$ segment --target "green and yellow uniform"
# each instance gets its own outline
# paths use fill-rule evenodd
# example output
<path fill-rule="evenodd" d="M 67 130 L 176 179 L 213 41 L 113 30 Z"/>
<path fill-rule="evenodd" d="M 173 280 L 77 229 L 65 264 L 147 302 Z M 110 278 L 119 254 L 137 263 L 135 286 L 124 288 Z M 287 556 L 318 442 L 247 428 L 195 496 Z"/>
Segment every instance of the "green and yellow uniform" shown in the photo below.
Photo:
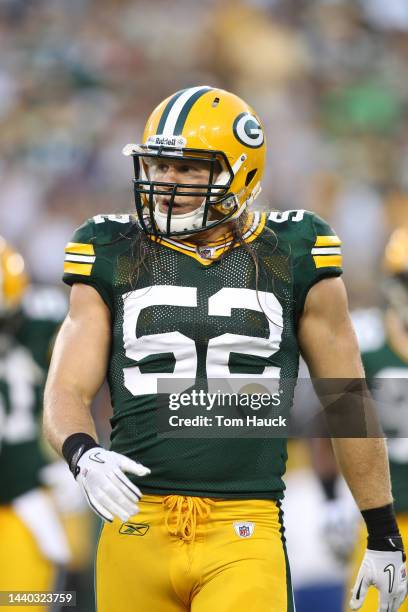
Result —
<path fill-rule="evenodd" d="M 2 424 L 0 436 L 0 505 L 6 504 L 23 493 L 40 485 L 39 471 L 48 462 L 40 446 L 40 425 L 39 421 L 42 404 L 42 391 L 51 353 L 52 343 L 65 312 L 66 299 L 59 291 L 48 289 L 30 290 L 15 321 L 10 323 L 10 328 L 15 327 L 15 333 L 0 333 L 0 420 Z"/>
<path fill-rule="evenodd" d="M 40 470 L 48 463 L 40 444 L 42 392 L 51 351 L 52 342 L 66 310 L 66 297 L 59 291 L 46 288 L 28 290 L 20 312 L 3 324 L 0 334 L 0 537 L 1 544 L 0 563 L 0 591 L 25 590 L 48 590 L 52 588 L 55 575 L 54 565 L 44 553 L 44 549 L 54 550 L 54 546 L 45 543 L 43 549 L 39 542 L 41 527 L 40 523 L 52 518 L 48 514 L 38 517 L 44 502 L 41 486 Z M 54 526 L 49 524 L 45 526 L 45 538 L 55 536 Z M 34 607 L 38 611 L 44 608 Z"/>
<path fill-rule="evenodd" d="M 368 311 L 366 319 L 362 318 L 361 323 L 361 331 L 357 323 L 357 332 L 360 337 L 361 355 L 367 379 L 377 404 L 382 425 L 386 434 L 390 436 L 387 442 L 392 488 L 398 524 L 404 543 L 405 550 L 408 550 L 408 427 L 406 419 L 406 396 L 408 373 L 408 362 L 394 347 L 391 339 L 388 335 L 379 314 L 374 311 Z M 367 530 L 362 524 L 352 558 L 352 577 L 350 581 L 350 589 L 354 582 L 366 549 L 367 539 Z M 372 588 L 368 591 L 364 604 L 361 609 L 364 612 L 377 612 L 378 606 L 378 592 Z M 408 599 L 399 610 L 403 612 L 408 612 Z M 367 330 L 367 340 L 365 334 L 364 325 L 370 326 L 372 330 Z M 377 333 L 377 338 L 370 337 L 374 328 Z"/>
<path fill-rule="evenodd" d="M 218 378 L 268 378 L 295 379 L 298 371 L 299 350 L 296 334 L 298 321 L 309 289 L 321 279 L 341 275 L 340 240 L 321 218 L 302 210 L 282 213 L 255 213 L 244 235 L 245 245 L 227 245 L 224 240 L 199 247 L 187 241 L 142 236 L 136 221 L 129 215 L 99 215 L 79 228 L 66 248 L 64 281 L 70 285 L 81 282 L 94 287 L 111 311 L 112 341 L 108 378 L 113 408 L 111 449 L 144 463 L 152 473 L 136 482 L 144 494 L 138 515 L 124 526 L 118 521 L 104 527 L 99 546 L 97 569 L 98 610 L 132 610 L 136 602 L 144 610 L 153 600 L 160 611 L 184 609 L 194 596 L 192 610 L 205 610 L 212 606 L 219 609 L 247 610 L 257 591 L 260 603 L 256 610 L 293 610 L 279 504 L 284 492 L 283 476 L 287 456 L 285 439 L 190 439 L 159 436 L 156 418 L 159 405 L 157 380 L 168 377 L 189 379 Z M 236 600 L 234 584 L 248 582 L 248 592 Z M 259 261 L 258 282 L 249 248 Z M 143 262 L 137 267 L 137 256 L 143 252 Z M 223 571 L 230 567 L 231 582 Z M 219 579 L 222 583 L 223 595 L 219 592 Z M 186 571 L 190 578 L 183 582 Z"/>

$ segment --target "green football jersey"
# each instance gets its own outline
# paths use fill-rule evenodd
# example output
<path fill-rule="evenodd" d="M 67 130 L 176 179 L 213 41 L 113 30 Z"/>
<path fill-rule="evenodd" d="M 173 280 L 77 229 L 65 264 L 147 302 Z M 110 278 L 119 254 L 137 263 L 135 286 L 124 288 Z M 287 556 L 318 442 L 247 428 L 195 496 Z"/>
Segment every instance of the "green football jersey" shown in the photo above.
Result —
<path fill-rule="evenodd" d="M 359 338 L 365 372 L 378 408 L 380 419 L 385 432 L 390 437 L 387 441 L 393 492 L 396 510 L 400 512 L 408 512 L 408 424 L 406 416 L 408 364 L 395 350 L 387 337 L 381 315 L 379 311 L 371 310 L 359 314 L 356 330 Z M 375 329 L 375 338 L 373 333 Z"/>
<path fill-rule="evenodd" d="M 282 498 L 284 487 L 282 477 L 287 456 L 285 438 L 183 438 L 158 435 L 157 412 L 161 409 L 158 394 L 158 380 L 168 377 L 196 380 L 240 377 L 257 381 L 261 377 L 292 379 L 297 377 L 299 353 L 296 333 L 297 325 L 309 288 L 322 278 L 341 275 L 340 241 L 330 227 L 320 218 L 309 212 L 296 210 L 287 212 L 255 213 L 244 237 L 244 244 L 228 247 L 221 241 L 198 247 L 187 241 L 146 238 L 131 215 L 98 215 L 79 228 L 66 248 L 64 279 L 67 284 L 86 283 L 96 289 L 110 310 L 112 318 L 111 350 L 108 379 L 113 407 L 111 449 L 141 462 L 152 470 L 150 475 L 136 481 L 145 493 L 192 495 L 231 498 Z M 259 261 L 258 281 L 253 256 Z"/>
<path fill-rule="evenodd" d="M 42 392 L 51 352 L 52 343 L 67 308 L 67 297 L 58 289 L 44 288 L 29 288 L 25 296 L 21 310 L 13 321 L 0 334 L 0 504 L 8 504 L 16 497 L 40 485 L 39 472 L 47 461 L 41 448 L 40 438 L 41 432 L 40 416 L 42 405 Z"/>

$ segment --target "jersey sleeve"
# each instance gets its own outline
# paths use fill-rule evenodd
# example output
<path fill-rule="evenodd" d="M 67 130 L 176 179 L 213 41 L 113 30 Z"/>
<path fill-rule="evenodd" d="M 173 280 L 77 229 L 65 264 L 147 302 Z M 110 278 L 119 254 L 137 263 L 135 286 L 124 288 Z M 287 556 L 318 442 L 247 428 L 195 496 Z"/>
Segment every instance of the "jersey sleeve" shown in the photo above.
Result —
<path fill-rule="evenodd" d="M 324 278 L 340 276 L 343 272 L 342 265 L 341 241 L 333 229 L 321 218 L 313 213 L 306 213 L 304 221 L 300 229 L 294 264 L 294 280 L 296 300 L 296 310 L 298 316 L 302 313 L 307 295 L 312 286 Z"/>
<path fill-rule="evenodd" d="M 101 233 L 98 226 L 93 219 L 87 221 L 76 230 L 65 248 L 64 269 L 63 282 L 71 286 L 75 283 L 82 283 L 92 286 L 100 295 L 111 311 L 113 298 L 112 287 L 112 257 L 109 257 L 109 253 L 108 242 Z"/>

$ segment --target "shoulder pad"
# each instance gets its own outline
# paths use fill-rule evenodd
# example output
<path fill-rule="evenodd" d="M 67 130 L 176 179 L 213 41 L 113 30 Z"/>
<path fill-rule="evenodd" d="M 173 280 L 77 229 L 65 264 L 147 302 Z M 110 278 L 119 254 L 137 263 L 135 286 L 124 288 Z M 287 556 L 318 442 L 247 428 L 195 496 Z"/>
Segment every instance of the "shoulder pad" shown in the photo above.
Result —
<path fill-rule="evenodd" d="M 136 226 L 135 218 L 130 214 L 99 214 L 89 219 L 86 223 L 93 234 L 92 238 L 92 242 L 96 244 L 101 244 L 120 238 L 122 234 L 124 234 Z"/>
<path fill-rule="evenodd" d="M 128 224 L 133 220 L 133 216 L 130 214 L 100 214 L 90 218 L 95 224 L 108 223 L 113 223 Z"/>
<path fill-rule="evenodd" d="M 120 242 L 122 238 L 129 235 L 137 226 L 134 217 L 129 214 L 118 215 L 110 214 L 105 215 L 98 215 L 89 219 L 76 230 L 65 248 L 64 273 L 78 274 L 85 276 L 90 276 L 96 259 L 97 251 L 101 257 L 106 249 Z"/>
<path fill-rule="evenodd" d="M 298 314 L 302 313 L 307 294 L 311 287 L 321 280 L 331 277 L 339 277 L 342 273 L 341 241 L 329 224 L 314 213 L 303 210 L 296 210 L 283 212 L 287 222 L 277 221 L 282 225 L 273 228 L 290 248 L 293 261 L 294 283 L 296 295 L 296 308 Z"/>
<path fill-rule="evenodd" d="M 73 236 L 73 240 L 79 241 L 80 240 L 87 244 L 102 244 L 119 237 L 126 232 L 132 227 L 136 225 L 134 217 L 129 214 L 118 215 L 114 214 L 99 214 L 89 219 L 76 229 Z"/>
<path fill-rule="evenodd" d="M 326 221 L 313 212 L 302 209 L 297 210 L 277 211 L 272 211 L 268 217 L 268 222 L 269 226 L 276 231 L 280 231 L 281 235 L 288 240 L 296 254 L 303 256 L 312 256 L 315 268 L 341 267 L 341 241 L 334 231 Z"/>

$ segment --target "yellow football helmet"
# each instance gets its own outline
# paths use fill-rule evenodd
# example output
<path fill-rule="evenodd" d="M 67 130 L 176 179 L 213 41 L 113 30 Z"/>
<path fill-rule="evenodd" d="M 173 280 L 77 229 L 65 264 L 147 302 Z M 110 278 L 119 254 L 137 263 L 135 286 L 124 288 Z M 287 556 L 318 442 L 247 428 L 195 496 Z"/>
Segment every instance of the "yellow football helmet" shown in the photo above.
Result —
<path fill-rule="evenodd" d="M 0 317 L 8 316 L 14 312 L 21 302 L 23 295 L 28 283 L 23 257 L 11 247 L 4 238 L 0 236 Z"/>
<path fill-rule="evenodd" d="M 239 217 L 245 209 L 260 193 L 260 182 L 264 172 L 266 149 L 264 131 L 258 116 L 248 104 L 235 95 L 224 90 L 200 85 L 177 92 L 160 103 L 148 119 L 141 144 L 129 144 L 124 147 L 123 154 L 133 157 L 135 174 L 134 187 L 137 214 L 141 225 L 145 232 L 163 236 L 185 236 L 214 227 Z M 208 162 L 208 182 L 201 184 L 173 183 L 155 181 L 149 178 L 149 166 L 157 157 L 175 160 Z M 172 214 L 175 196 L 202 197 L 202 204 L 194 210 L 185 214 Z M 155 198 L 172 193 L 166 214 L 161 212 Z"/>
<path fill-rule="evenodd" d="M 384 267 L 387 273 L 392 275 L 397 274 L 408 274 L 408 229 L 401 227 L 393 232 L 386 246 L 384 258 Z"/>
<path fill-rule="evenodd" d="M 408 328 L 408 229 L 401 227 L 393 232 L 387 244 L 384 256 L 383 265 L 386 275 L 384 286 L 386 297 L 389 304 L 397 313 L 400 318 Z"/>

